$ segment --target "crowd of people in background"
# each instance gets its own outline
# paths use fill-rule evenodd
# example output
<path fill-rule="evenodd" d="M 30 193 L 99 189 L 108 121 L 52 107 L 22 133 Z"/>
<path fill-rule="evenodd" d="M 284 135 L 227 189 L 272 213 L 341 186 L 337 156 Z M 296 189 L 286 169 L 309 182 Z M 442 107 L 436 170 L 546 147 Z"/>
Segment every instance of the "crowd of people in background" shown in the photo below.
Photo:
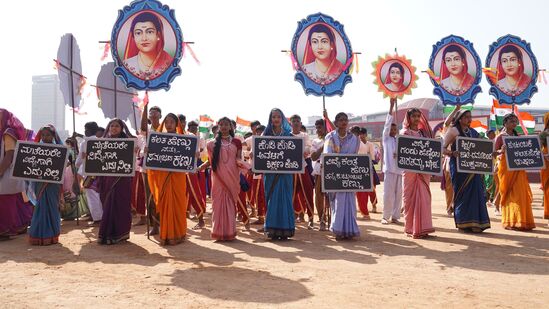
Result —
<path fill-rule="evenodd" d="M 525 231 L 535 228 L 532 206 L 532 191 L 525 171 L 507 170 L 503 137 L 516 135 L 517 117 L 513 114 L 505 115 L 500 132 L 490 131 L 485 135 L 495 143 L 494 159 L 495 173 L 486 175 L 457 172 L 456 137 L 478 138 L 479 134 L 471 125 L 472 112 L 457 106 L 445 122 L 441 132 L 433 132 L 422 110 L 413 108 L 406 111 L 400 132 L 394 115 L 396 100 L 392 99 L 383 130 L 381 148 L 368 140 L 367 129 L 356 126 L 350 127 L 347 113 L 338 113 L 331 121 L 326 112 L 315 124 L 316 136 L 308 135 L 299 115 L 286 116 L 279 108 L 271 109 L 265 126 L 259 121 L 251 121 L 250 132 L 244 135 L 235 134 L 236 122 L 226 117 L 221 117 L 211 129 L 211 138 L 198 138 L 198 167 L 195 173 L 170 172 L 143 168 L 143 160 L 147 153 L 146 136 L 151 132 L 200 135 L 197 121 L 187 122 L 185 116 L 172 113 L 163 114 L 159 107 L 145 108 L 139 130 L 132 132 L 121 119 L 111 119 L 103 129 L 95 122 L 85 123 L 83 136 L 75 134 L 63 142 L 70 149 L 63 184 L 19 180 L 11 177 L 16 141 L 63 144 L 53 126 L 47 124 L 34 134 L 25 128 L 15 115 L 4 109 L 0 109 L 0 241 L 27 233 L 31 245 L 48 245 L 58 243 L 62 220 L 87 220 L 89 225 L 98 226 L 97 241 L 101 244 L 114 244 L 129 239 L 132 226 L 148 224 L 147 235 L 157 237 L 161 245 L 175 245 L 185 240 L 189 228 L 195 230 L 210 228 L 212 240 L 227 241 L 237 238 L 238 221 L 248 230 L 255 226 L 271 240 L 284 240 L 295 236 L 296 224 L 303 224 L 310 230 L 331 231 L 337 240 L 355 238 L 361 234 L 357 221 L 357 208 L 363 219 L 370 220 L 370 212 L 382 212 L 381 223 L 403 225 L 404 234 L 414 238 L 428 237 L 436 231 L 432 221 L 431 175 L 398 169 L 397 160 L 397 135 L 426 138 L 443 137 L 443 171 L 441 187 L 445 194 L 447 214 L 454 218 L 456 229 L 468 233 L 479 233 L 491 227 L 488 208 L 493 206 L 495 215 L 500 216 L 503 228 Z M 370 192 L 347 192 L 323 193 L 321 183 L 321 157 L 322 153 L 368 154 L 374 164 L 383 163 L 380 171 L 374 171 L 374 190 Z M 298 174 L 258 174 L 251 171 L 253 156 L 252 137 L 259 136 L 298 136 L 304 139 L 305 172 Z M 96 138 L 137 138 L 135 175 L 131 177 L 86 176 L 82 167 L 86 159 L 86 140 Z M 544 218 L 549 220 L 549 165 L 541 171 L 541 187 L 543 191 Z M 549 152 L 545 137 L 549 134 L 549 112 L 545 117 L 545 126 L 541 139 L 546 160 Z M 383 176 L 383 197 L 376 195 L 376 187 L 381 184 L 379 173 Z M 197 223 L 191 227 L 186 226 L 189 219 Z"/>

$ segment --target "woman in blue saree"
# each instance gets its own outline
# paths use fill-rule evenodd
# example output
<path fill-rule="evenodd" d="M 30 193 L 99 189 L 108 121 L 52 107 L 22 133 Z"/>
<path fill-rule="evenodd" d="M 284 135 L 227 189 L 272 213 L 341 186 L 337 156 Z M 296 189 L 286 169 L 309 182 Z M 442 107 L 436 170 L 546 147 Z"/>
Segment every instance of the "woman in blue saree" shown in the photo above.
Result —
<path fill-rule="evenodd" d="M 357 210 L 356 203 L 355 192 L 337 192 L 335 193 L 328 193 L 332 213 L 331 218 L 330 230 L 334 233 L 337 239 L 349 239 L 360 235 L 360 231 L 356 221 L 356 214 Z M 337 129 L 327 134 L 325 140 L 324 153 L 357 154 L 359 149 L 360 143 L 359 138 L 347 130 L 348 124 L 348 116 L 344 113 L 338 113 L 335 118 L 335 125 Z"/>
<path fill-rule="evenodd" d="M 271 239 L 286 239 L 295 235 L 295 223 L 294 210 L 292 202 L 293 188 L 293 174 L 264 174 L 264 185 L 267 204 L 266 221 L 265 219 L 264 231 L 267 237 Z M 273 108 L 270 113 L 268 124 L 262 136 L 292 136 L 290 123 L 279 108 Z"/>
<path fill-rule="evenodd" d="M 59 209 L 59 203 L 62 192 L 62 184 L 33 181 L 29 183 L 28 192 L 29 198 L 35 207 L 31 221 L 29 232 L 29 243 L 32 245 L 49 245 L 58 243 L 61 227 L 61 221 Z M 35 138 L 35 142 L 61 144 L 62 143 L 55 129 L 51 124 L 40 129 Z"/>
<path fill-rule="evenodd" d="M 446 154 L 451 156 L 450 161 L 450 172 L 454 193 L 454 219 L 457 228 L 464 231 L 479 233 L 486 229 L 490 228 L 490 221 L 486 205 L 485 187 L 482 174 L 463 173 L 457 172 L 457 161 L 456 140 L 457 136 L 479 138 L 478 132 L 470 127 L 472 117 L 470 111 L 466 110 L 460 110 L 455 116 L 451 127 L 447 132 L 444 138 L 444 150 L 451 144 L 451 151 L 447 151 Z"/>

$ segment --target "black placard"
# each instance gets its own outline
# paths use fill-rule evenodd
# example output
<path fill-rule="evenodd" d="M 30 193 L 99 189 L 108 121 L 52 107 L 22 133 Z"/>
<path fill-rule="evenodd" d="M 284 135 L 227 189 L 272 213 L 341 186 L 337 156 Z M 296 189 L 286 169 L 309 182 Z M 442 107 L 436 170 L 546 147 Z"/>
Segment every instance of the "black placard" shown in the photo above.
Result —
<path fill-rule="evenodd" d="M 253 172 L 258 173 L 303 173 L 305 168 L 303 154 L 304 149 L 303 144 L 303 138 L 298 136 L 283 136 L 279 137 L 271 136 L 254 136 L 252 140 L 253 146 Z"/>
<path fill-rule="evenodd" d="M 397 165 L 399 169 L 428 174 L 436 175 L 440 175 L 442 171 L 442 139 L 437 139 L 399 135 L 397 138 Z"/>
<path fill-rule="evenodd" d="M 33 181 L 37 181 L 62 184 L 64 176 L 64 170 L 66 166 L 68 151 L 67 147 L 62 145 L 30 142 L 18 141 L 16 146 L 13 172 L 11 176 L 15 178 Z"/>
<path fill-rule="evenodd" d="M 532 135 L 528 136 L 503 136 L 503 143 L 506 145 L 505 152 L 508 170 L 539 170 L 544 168 L 544 160 L 539 137 Z"/>
<path fill-rule="evenodd" d="M 185 135 L 166 133 L 161 133 L 151 132 L 148 137 L 147 148 L 148 148 L 144 164 L 147 169 L 172 171 L 179 172 L 194 172 L 196 169 L 196 155 L 198 144 L 198 137 L 193 135 Z"/>
<path fill-rule="evenodd" d="M 493 154 L 494 144 L 492 140 L 487 139 L 463 137 L 459 136 L 456 140 L 457 146 L 456 150 L 460 153 L 457 159 L 457 168 L 458 172 L 466 173 L 485 174 L 493 174 Z"/>
<path fill-rule="evenodd" d="M 372 163 L 368 154 L 322 154 L 322 192 L 369 192 L 373 191 L 372 184 Z"/>
<path fill-rule="evenodd" d="M 90 176 L 127 176 L 129 177 L 134 176 L 135 170 L 135 139 L 129 139 L 121 138 L 117 139 L 111 138 L 99 138 L 97 139 L 86 139 L 86 158 L 84 164 L 84 174 Z"/>

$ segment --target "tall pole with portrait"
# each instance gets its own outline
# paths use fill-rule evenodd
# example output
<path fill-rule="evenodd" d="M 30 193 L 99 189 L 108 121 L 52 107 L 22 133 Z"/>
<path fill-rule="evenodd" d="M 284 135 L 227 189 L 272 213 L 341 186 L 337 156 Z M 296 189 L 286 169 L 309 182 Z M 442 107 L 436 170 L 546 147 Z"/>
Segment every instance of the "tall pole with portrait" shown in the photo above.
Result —
<path fill-rule="evenodd" d="M 412 60 L 406 58 L 404 55 L 400 56 L 395 53 L 395 55 L 385 55 L 385 57 L 378 56 L 378 60 L 372 63 L 374 70 L 371 74 L 375 76 L 374 82 L 378 87 L 378 91 L 383 93 L 384 98 L 389 97 L 391 101 L 395 103 L 394 119 L 398 124 L 397 106 L 396 101 L 403 98 L 406 95 L 410 95 L 413 88 L 416 88 L 416 82 L 418 77 L 415 73 L 417 68 L 412 65 Z"/>
<path fill-rule="evenodd" d="M 323 105 L 325 105 L 325 96 L 342 95 L 346 84 L 352 82 L 352 78 L 350 75 L 350 67 L 353 61 L 353 54 L 350 42 L 345 33 L 343 25 L 329 16 L 321 13 L 316 13 L 298 22 L 298 26 L 293 38 L 291 46 L 291 52 L 294 59 L 296 72 L 295 78 L 303 87 L 306 95 L 312 94 L 318 96 L 323 96 Z"/>
<path fill-rule="evenodd" d="M 181 72 L 179 65 L 183 52 L 183 38 L 182 31 L 175 18 L 175 12 L 167 6 L 156 0 L 137 0 L 132 2 L 119 11 L 118 17 L 114 25 L 111 36 L 112 54 L 115 64 L 113 72 L 122 79 L 127 89 L 145 90 L 144 114 L 147 115 L 148 91 L 163 89 L 167 91 L 170 89 L 170 84 Z M 146 195 L 146 204 L 147 212 L 150 213 L 150 197 Z M 147 135 L 147 130 L 145 130 L 145 140 Z M 147 232 L 149 223 L 147 219 Z"/>
<path fill-rule="evenodd" d="M 489 51 L 486 60 L 486 67 L 484 71 L 491 86 L 490 93 L 502 104 L 512 104 L 514 113 L 514 104 L 529 104 L 531 98 L 538 90 L 536 83 L 538 72 L 538 64 L 535 56 L 531 49 L 530 44 L 519 37 L 510 34 L 500 38 L 489 47 Z"/>

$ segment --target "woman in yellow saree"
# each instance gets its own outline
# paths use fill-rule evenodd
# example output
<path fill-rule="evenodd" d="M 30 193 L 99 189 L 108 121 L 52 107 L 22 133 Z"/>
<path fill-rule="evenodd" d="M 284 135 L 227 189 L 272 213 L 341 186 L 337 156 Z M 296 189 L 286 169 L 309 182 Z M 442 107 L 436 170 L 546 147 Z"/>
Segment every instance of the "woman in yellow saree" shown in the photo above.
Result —
<path fill-rule="evenodd" d="M 499 182 L 499 190 L 501 197 L 501 206 L 502 224 L 505 229 L 524 230 L 522 231 L 532 230 L 535 226 L 532 210 L 532 205 L 533 198 L 532 193 L 525 170 L 509 171 L 507 165 L 505 152 L 505 148 L 503 141 L 503 136 L 514 136 L 518 135 L 515 129 L 518 123 L 517 115 L 509 114 L 504 117 L 503 122 L 504 127 L 496 139 L 495 146 L 496 150 L 499 154 L 498 174 Z"/>
<path fill-rule="evenodd" d="M 160 219 L 160 233 L 159 233 L 161 245 L 174 245 L 183 241 L 186 235 L 187 227 L 186 215 L 188 200 L 186 194 L 186 173 L 178 172 L 155 170 L 148 170 L 147 173 L 151 192 L 155 201 L 156 209 Z M 180 122 L 178 118 L 175 114 L 171 113 L 165 117 L 158 130 L 160 132 L 183 134 L 183 130 Z"/>

